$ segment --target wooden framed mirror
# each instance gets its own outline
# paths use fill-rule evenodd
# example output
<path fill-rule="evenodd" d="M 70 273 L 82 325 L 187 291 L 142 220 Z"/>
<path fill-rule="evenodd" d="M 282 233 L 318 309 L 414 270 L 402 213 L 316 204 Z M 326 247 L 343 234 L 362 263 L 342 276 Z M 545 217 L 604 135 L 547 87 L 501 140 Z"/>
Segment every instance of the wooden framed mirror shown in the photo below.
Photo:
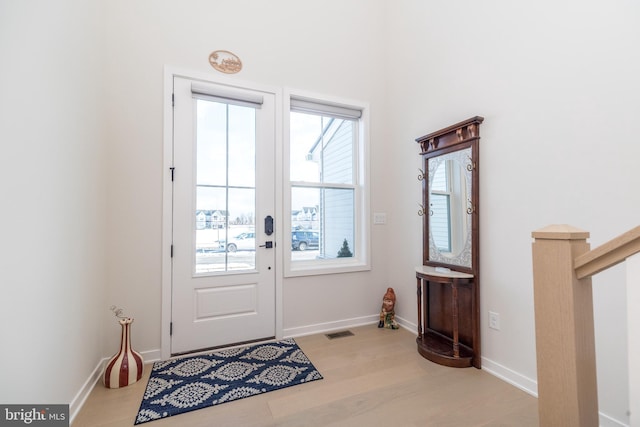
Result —
<path fill-rule="evenodd" d="M 419 213 L 423 216 L 423 264 L 416 269 L 418 292 L 418 351 L 425 357 L 435 362 L 454 367 L 474 366 L 480 369 L 479 298 L 479 156 L 480 125 L 484 119 L 477 116 L 416 139 L 420 146 L 423 165 L 419 178 L 422 182 L 422 209 Z"/>

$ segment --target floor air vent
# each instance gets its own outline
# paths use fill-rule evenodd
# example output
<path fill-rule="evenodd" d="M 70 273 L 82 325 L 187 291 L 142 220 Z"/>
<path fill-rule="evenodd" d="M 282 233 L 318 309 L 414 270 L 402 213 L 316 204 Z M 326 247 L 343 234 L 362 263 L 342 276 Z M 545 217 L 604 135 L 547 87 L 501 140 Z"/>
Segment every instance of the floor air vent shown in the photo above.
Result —
<path fill-rule="evenodd" d="M 340 338 L 345 337 L 352 336 L 354 335 L 351 331 L 347 330 L 345 331 L 343 331 L 325 334 L 326 337 L 330 339 Z"/>

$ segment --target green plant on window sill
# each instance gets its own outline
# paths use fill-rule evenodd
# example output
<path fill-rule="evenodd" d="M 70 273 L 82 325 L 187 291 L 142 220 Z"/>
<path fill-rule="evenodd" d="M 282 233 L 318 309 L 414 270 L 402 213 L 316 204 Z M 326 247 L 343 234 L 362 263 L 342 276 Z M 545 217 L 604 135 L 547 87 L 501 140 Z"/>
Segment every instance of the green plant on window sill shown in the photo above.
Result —
<path fill-rule="evenodd" d="M 349 248 L 348 242 L 346 238 L 345 238 L 343 242 L 343 244 L 337 255 L 338 258 L 345 257 L 352 257 L 353 255 Z"/>

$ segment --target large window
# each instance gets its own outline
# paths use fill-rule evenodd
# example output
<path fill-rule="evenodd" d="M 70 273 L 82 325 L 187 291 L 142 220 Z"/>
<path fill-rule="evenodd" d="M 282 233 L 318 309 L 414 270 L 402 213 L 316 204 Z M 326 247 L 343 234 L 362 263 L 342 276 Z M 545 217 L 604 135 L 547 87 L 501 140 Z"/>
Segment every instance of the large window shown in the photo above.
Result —
<path fill-rule="evenodd" d="M 297 275 L 359 270 L 368 268 L 368 189 L 366 176 L 366 111 L 365 107 L 291 95 L 290 100 L 288 157 L 288 202 L 284 212 L 290 211 L 289 225 L 286 232 L 291 238 L 286 265 L 287 275 Z"/>

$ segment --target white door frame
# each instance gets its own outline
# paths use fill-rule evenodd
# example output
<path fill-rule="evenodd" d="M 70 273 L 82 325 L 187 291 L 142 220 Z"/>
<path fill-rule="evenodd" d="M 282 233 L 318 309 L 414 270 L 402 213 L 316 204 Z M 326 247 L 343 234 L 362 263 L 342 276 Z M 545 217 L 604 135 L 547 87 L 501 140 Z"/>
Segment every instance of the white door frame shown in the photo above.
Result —
<path fill-rule="evenodd" d="M 162 263 L 161 342 L 160 357 L 164 360 L 171 358 L 171 342 L 170 327 L 172 312 L 171 308 L 172 300 L 172 262 L 171 253 L 173 218 L 173 209 L 172 205 L 173 195 L 172 175 L 173 161 L 173 110 L 172 106 L 173 80 L 174 76 L 178 76 L 202 80 L 270 93 L 275 95 L 275 199 L 275 274 L 275 327 L 276 339 L 283 339 L 283 274 L 282 263 L 284 251 L 290 241 L 284 239 L 283 227 L 282 186 L 283 182 L 282 169 L 282 151 L 283 147 L 282 122 L 283 95 L 280 89 L 202 72 L 181 69 L 166 65 L 164 69 L 163 130 L 163 196 L 162 219 Z"/>

